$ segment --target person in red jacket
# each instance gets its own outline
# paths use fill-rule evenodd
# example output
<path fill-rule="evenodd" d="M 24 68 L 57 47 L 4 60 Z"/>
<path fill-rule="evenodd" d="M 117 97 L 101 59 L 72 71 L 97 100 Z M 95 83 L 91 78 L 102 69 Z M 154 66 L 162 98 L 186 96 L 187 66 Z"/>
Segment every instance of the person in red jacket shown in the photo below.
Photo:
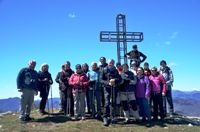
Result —
<path fill-rule="evenodd" d="M 89 81 L 85 73 L 83 73 L 82 68 L 80 64 L 77 64 L 75 68 L 76 70 L 77 71 L 73 74 L 72 75 L 69 80 L 69 83 L 72 87 L 72 91 L 74 99 L 74 110 L 75 120 L 77 120 L 80 116 L 83 121 L 85 118 L 85 103 L 86 89 L 88 87 Z"/>
<path fill-rule="evenodd" d="M 164 118 L 163 101 L 162 96 L 165 96 L 166 92 L 166 82 L 163 76 L 163 75 L 158 72 L 156 67 L 153 67 L 151 70 L 151 74 L 153 74 L 149 77 L 151 84 L 152 88 L 152 92 L 153 106 L 153 120 L 157 120 L 158 118 L 158 106 L 159 108 L 161 122 Z"/>

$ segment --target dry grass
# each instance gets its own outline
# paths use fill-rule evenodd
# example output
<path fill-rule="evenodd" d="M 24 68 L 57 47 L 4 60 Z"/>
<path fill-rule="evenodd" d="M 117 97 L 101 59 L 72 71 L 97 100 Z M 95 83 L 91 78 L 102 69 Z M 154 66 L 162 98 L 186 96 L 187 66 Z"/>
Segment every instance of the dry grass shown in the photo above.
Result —
<path fill-rule="evenodd" d="M 54 115 L 46 116 L 48 115 L 42 116 L 40 116 L 37 112 L 33 112 L 32 115 L 35 119 L 34 121 L 23 123 L 18 119 L 18 114 L 8 114 L 4 116 L 0 117 L 0 131 L 13 132 L 24 131 L 24 132 L 28 131 L 32 132 L 33 131 L 54 131 L 58 132 L 63 131 L 72 132 L 70 131 L 77 132 L 94 132 L 98 131 L 105 132 L 103 131 L 116 132 L 129 132 L 133 131 L 136 132 L 167 132 L 182 131 L 187 132 L 198 132 L 200 131 L 200 127 L 197 125 L 187 125 L 189 124 L 191 120 L 186 119 L 178 117 L 174 118 L 169 118 L 163 123 L 165 124 L 158 122 L 154 122 L 152 127 L 148 128 L 143 124 L 130 124 L 126 125 L 121 122 L 117 124 L 111 125 L 108 127 L 104 127 L 101 121 L 99 121 L 92 119 L 87 119 L 83 121 L 72 121 L 67 118 L 67 117 L 60 115 Z"/>

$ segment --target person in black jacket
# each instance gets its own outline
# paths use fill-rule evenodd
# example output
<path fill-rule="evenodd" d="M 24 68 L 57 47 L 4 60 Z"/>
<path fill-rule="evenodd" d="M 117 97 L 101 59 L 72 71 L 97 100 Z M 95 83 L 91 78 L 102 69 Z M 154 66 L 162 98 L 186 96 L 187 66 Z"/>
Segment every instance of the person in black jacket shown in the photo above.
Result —
<path fill-rule="evenodd" d="M 137 45 L 133 45 L 133 50 L 127 53 L 126 55 L 128 58 L 129 60 L 130 58 L 130 67 L 133 61 L 135 61 L 136 65 L 136 67 L 139 67 L 141 63 L 145 61 L 147 57 L 147 56 L 142 53 L 143 52 L 138 51 Z M 142 60 L 141 58 L 142 56 Z"/>
<path fill-rule="evenodd" d="M 41 100 L 40 105 L 40 112 L 42 115 L 47 114 L 49 114 L 45 111 L 45 107 L 48 100 L 49 91 L 50 89 L 50 85 L 54 84 L 53 83 L 53 81 L 51 75 L 48 70 L 49 68 L 48 64 L 44 63 L 46 64 L 42 64 L 41 66 L 41 70 L 38 72 L 38 76 L 39 88 Z M 49 113 L 49 110 L 48 111 Z"/>
<path fill-rule="evenodd" d="M 36 61 L 34 60 L 30 60 L 28 64 L 28 67 L 26 68 L 21 69 L 17 77 L 17 86 L 18 92 L 22 93 L 21 94 L 20 107 L 20 115 L 19 117 L 21 121 L 29 121 L 33 119 L 33 118 L 30 117 L 31 109 L 32 104 L 34 100 L 34 94 L 37 95 L 38 91 L 38 75 L 36 71 L 34 70 L 36 65 Z"/>
<path fill-rule="evenodd" d="M 62 103 L 63 105 L 62 100 L 62 95 L 61 84 L 58 82 L 60 82 L 59 79 L 61 75 L 61 74 L 64 70 L 65 65 L 63 64 L 61 67 L 61 71 L 58 72 L 56 77 L 55 80 L 59 85 L 59 91 L 60 99 L 60 103 L 59 104 L 61 108 L 60 107 L 59 113 L 64 113 L 64 109 Z"/>
<path fill-rule="evenodd" d="M 56 79 L 56 82 L 59 82 L 59 88 L 61 91 L 61 95 L 62 99 L 61 97 L 62 102 L 61 100 L 61 105 L 64 110 L 64 113 L 65 115 L 70 114 L 70 116 L 73 116 L 74 114 L 74 102 L 72 93 L 72 89 L 70 85 L 69 84 L 69 79 L 74 72 L 70 67 L 70 63 L 71 62 L 67 61 L 66 62 L 64 65 L 64 67 L 57 81 Z M 70 106 L 67 107 L 67 102 L 68 102 Z M 70 111 L 69 108 L 67 108 L 70 107 Z"/>
<path fill-rule="evenodd" d="M 116 112 L 115 114 L 116 106 L 116 99 L 118 86 L 120 83 L 122 79 L 117 70 L 114 66 L 115 61 L 113 59 L 109 59 L 108 62 L 108 66 L 103 69 L 103 71 L 100 76 L 100 80 L 102 84 L 104 87 L 105 104 L 105 110 L 103 116 L 103 120 L 104 126 L 108 126 L 110 122 L 109 118 L 110 116 L 110 103 L 112 106 L 112 119 L 114 119 Z M 110 97 L 112 101 L 111 103 L 110 101 Z"/>
<path fill-rule="evenodd" d="M 100 57 L 99 62 L 99 67 L 100 75 L 102 73 L 104 68 L 108 65 L 106 62 L 106 58 L 104 57 Z M 99 86 L 101 90 L 101 104 L 103 108 L 105 106 L 105 102 L 104 91 L 104 87 L 101 83 L 101 81 L 99 85 Z"/>

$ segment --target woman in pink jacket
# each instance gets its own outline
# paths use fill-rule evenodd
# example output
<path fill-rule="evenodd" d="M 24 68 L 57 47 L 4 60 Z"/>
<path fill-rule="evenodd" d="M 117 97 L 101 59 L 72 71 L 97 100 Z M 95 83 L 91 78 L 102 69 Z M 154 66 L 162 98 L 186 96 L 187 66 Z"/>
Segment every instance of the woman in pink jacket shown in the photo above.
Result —
<path fill-rule="evenodd" d="M 164 115 L 163 104 L 162 96 L 165 96 L 166 92 L 166 82 L 162 74 L 158 74 L 160 73 L 158 72 L 156 67 L 153 67 L 151 70 L 151 76 L 149 78 L 151 83 L 152 89 L 151 88 L 152 93 L 153 105 L 153 120 L 157 120 L 158 118 L 158 105 L 159 107 L 160 115 L 160 119 L 162 120 L 164 119 Z"/>
<path fill-rule="evenodd" d="M 85 103 L 86 89 L 88 85 L 89 82 L 87 77 L 85 73 L 82 72 L 82 69 L 80 64 L 77 64 L 75 68 L 76 68 L 76 72 L 73 74 L 72 75 L 69 80 L 69 83 L 72 87 L 72 91 L 74 99 L 74 110 L 75 120 L 77 120 L 80 116 L 83 121 L 85 118 Z"/>

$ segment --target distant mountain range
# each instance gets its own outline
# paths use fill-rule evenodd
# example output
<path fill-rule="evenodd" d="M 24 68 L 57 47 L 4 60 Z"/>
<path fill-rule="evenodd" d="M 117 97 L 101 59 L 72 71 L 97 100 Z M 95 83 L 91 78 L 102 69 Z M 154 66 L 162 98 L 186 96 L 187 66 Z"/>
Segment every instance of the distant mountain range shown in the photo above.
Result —
<path fill-rule="evenodd" d="M 189 92 L 185 91 L 173 90 L 173 96 L 175 112 L 184 115 L 189 116 L 193 116 L 200 117 L 200 91 L 191 91 Z M 20 99 L 21 98 L 15 97 L 14 98 L 2 99 L 0 99 L 0 113 L 6 112 L 8 111 L 15 112 L 19 111 Z M 55 108 L 59 108 L 60 99 L 58 98 L 53 98 L 53 107 Z M 38 107 L 39 105 L 40 100 L 36 100 L 34 103 L 34 107 Z M 51 101 L 49 98 L 49 106 L 51 109 Z"/>
<path fill-rule="evenodd" d="M 19 110 L 20 102 L 20 98 L 18 97 L 13 97 L 15 98 L 1 99 L 0 100 L 0 113 L 6 112 L 9 111 L 14 112 L 18 112 Z M 53 107 L 55 108 L 59 108 L 60 106 L 59 107 L 60 99 L 58 98 L 52 98 L 53 103 Z M 35 100 L 34 103 L 33 107 L 39 108 L 39 106 L 40 100 Z M 50 97 L 48 101 L 49 102 L 48 105 L 49 103 L 49 108 L 52 108 L 52 105 Z M 48 106 L 47 104 L 46 109 Z"/>
<path fill-rule="evenodd" d="M 173 97 L 175 97 L 176 99 L 176 97 L 184 99 L 189 99 L 193 100 L 200 101 L 200 91 L 185 91 L 173 90 Z"/>

